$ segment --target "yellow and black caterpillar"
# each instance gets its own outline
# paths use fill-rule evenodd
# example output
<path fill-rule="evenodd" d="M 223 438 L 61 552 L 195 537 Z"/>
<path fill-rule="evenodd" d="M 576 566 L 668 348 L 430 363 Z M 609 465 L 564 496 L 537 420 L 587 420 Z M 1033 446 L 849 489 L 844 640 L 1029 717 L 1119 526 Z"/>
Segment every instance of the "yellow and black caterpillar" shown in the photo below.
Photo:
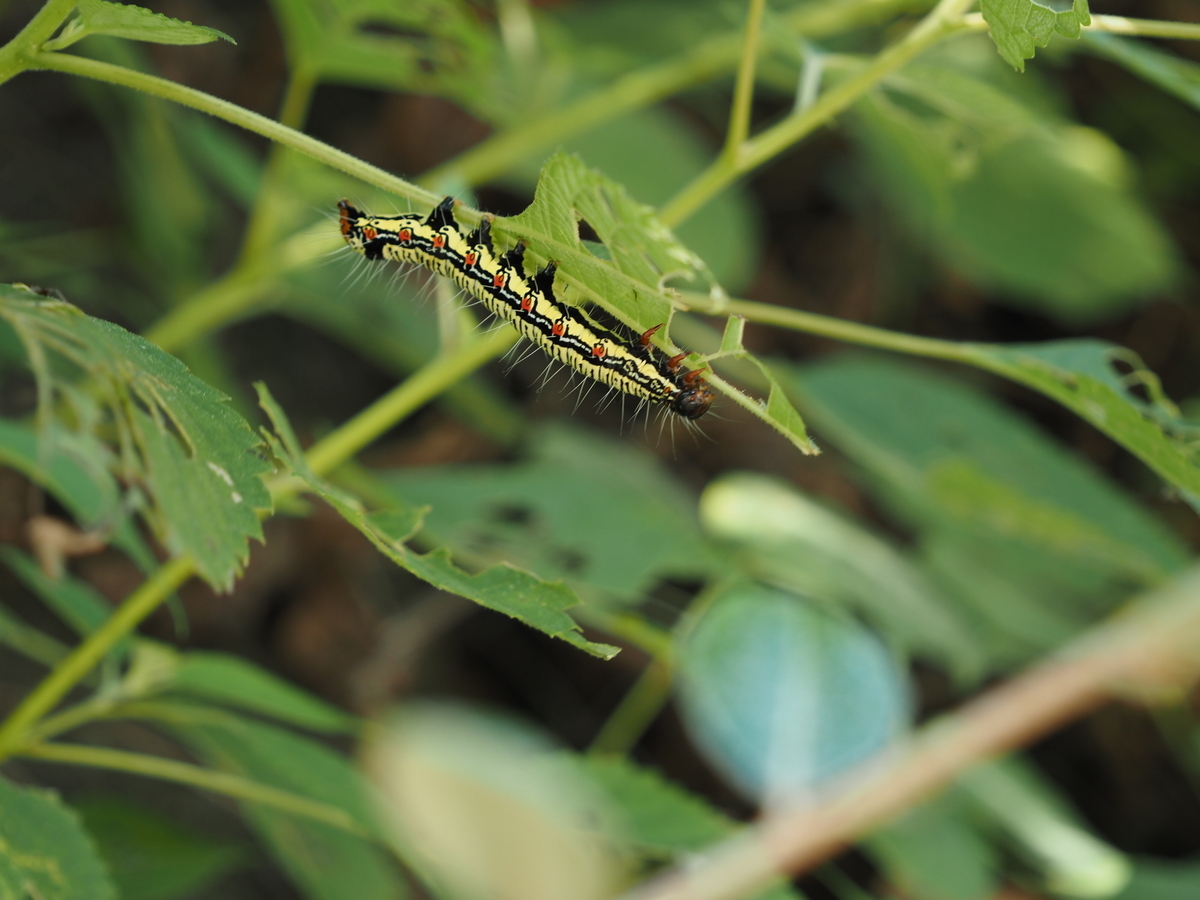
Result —
<path fill-rule="evenodd" d="M 372 260 L 384 259 L 420 265 L 452 279 L 464 292 L 483 303 L 492 313 L 512 323 L 522 335 L 583 375 L 645 401 L 662 404 L 685 419 L 699 419 L 709 408 L 715 396 L 700 373 L 682 366 L 686 353 L 669 358 L 650 343 L 660 324 L 629 341 L 597 323 L 580 310 L 557 301 L 552 290 L 556 267 L 553 262 L 529 277 L 523 269 L 524 244 L 496 255 L 490 235 L 490 220 L 485 218 L 478 229 L 464 236 L 453 217 L 454 198 L 447 197 L 426 218 L 419 215 L 373 216 L 360 211 L 344 199 L 339 203 L 341 231 L 350 247 Z"/>

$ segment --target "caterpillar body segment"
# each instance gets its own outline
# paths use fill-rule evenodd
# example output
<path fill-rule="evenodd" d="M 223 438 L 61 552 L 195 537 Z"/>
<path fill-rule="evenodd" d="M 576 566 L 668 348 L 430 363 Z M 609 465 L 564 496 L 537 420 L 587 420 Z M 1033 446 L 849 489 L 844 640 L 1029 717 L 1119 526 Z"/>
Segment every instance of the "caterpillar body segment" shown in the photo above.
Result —
<path fill-rule="evenodd" d="M 350 247 L 372 260 L 388 260 L 420 265 L 453 280 L 467 294 L 483 303 L 492 313 L 513 324 L 522 335 L 571 368 L 617 390 L 652 403 L 663 404 L 682 417 L 693 420 L 705 415 L 715 396 L 698 371 L 681 366 L 686 353 L 669 359 L 650 343 L 659 324 L 631 342 L 592 320 L 585 312 L 556 300 L 553 288 L 556 265 L 552 262 L 532 275 L 525 274 L 523 243 L 497 255 L 490 236 L 490 220 L 485 218 L 476 230 L 464 235 L 453 218 L 453 199 L 448 197 L 428 215 L 375 216 L 360 211 L 344 199 L 339 204 L 341 231 Z"/>

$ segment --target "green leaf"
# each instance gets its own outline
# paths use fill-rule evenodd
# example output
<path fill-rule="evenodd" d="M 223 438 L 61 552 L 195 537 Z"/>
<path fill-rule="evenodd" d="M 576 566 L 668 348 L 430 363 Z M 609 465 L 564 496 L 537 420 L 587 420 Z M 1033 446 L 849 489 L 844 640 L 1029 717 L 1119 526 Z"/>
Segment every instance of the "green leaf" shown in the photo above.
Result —
<path fill-rule="evenodd" d="M 0 643 L 34 661 L 49 667 L 55 664 L 68 654 L 70 648 L 43 632 L 23 622 L 0 606 Z"/>
<path fill-rule="evenodd" d="M 412 467 L 377 473 L 377 479 L 391 496 L 407 504 L 432 507 L 422 526 L 428 539 L 470 559 L 488 563 L 507 560 L 548 577 L 561 577 L 580 588 L 600 589 L 626 599 L 639 599 L 656 584 L 669 578 L 699 580 L 712 571 L 711 552 L 696 522 L 696 500 L 655 457 L 613 440 L 568 426 L 550 425 L 530 434 L 531 459 L 514 464 Z M 620 505 L 610 502 L 614 495 L 624 498 Z"/>
<path fill-rule="evenodd" d="M 671 109 L 651 108 L 620 116 L 585 132 L 564 139 L 561 149 L 577 155 L 591 168 L 624 187 L 633 198 L 656 209 L 680 191 L 708 166 L 712 157 L 708 141 L 690 122 Z M 704 260 L 714 279 L 732 292 L 744 287 L 753 276 L 761 247 L 759 223 L 752 200 L 744 189 L 736 186 L 720 193 L 676 229 L 680 241 Z M 516 182 L 523 188 L 533 188 L 543 156 L 529 157 L 516 172 L 505 176 L 505 184 Z M 648 18 L 644 11 L 638 16 Z"/>
<path fill-rule="evenodd" d="M 221 653 L 193 651 L 184 654 L 166 689 L 263 714 L 305 728 L 321 731 L 348 731 L 357 728 L 357 719 L 253 664 L 239 658 Z"/>
<path fill-rule="evenodd" d="M 414 552 L 404 544 L 419 527 L 424 511 L 415 509 L 395 510 L 370 515 L 358 499 L 323 482 L 309 470 L 285 415 L 271 397 L 265 386 L 260 383 L 257 387 L 261 404 L 271 420 L 280 440 L 272 442 L 275 452 L 314 493 L 326 501 L 391 560 L 424 581 L 517 619 L 553 637 L 557 637 L 593 655 L 606 659 L 616 655 L 618 648 L 588 641 L 580 634 L 580 626 L 564 611 L 579 603 L 578 597 L 560 582 L 546 582 L 528 572 L 506 564 L 495 565 L 473 574 L 457 567 L 446 550 L 439 550 L 423 555 Z"/>
<path fill-rule="evenodd" d="M 385 0 L 347 0 L 334 4 L 311 0 L 273 0 L 272 4 L 283 30 L 290 66 L 320 79 L 376 89 L 440 95 L 453 99 L 488 121 L 503 107 L 492 91 L 499 43 L 470 4 L 458 0 L 414 0 L 400 4 Z"/>
<path fill-rule="evenodd" d="M 64 806 L 53 792 L 18 786 L 0 777 L 0 896 L 7 900 L 112 900 L 116 897 L 113 885 L 90 839 L 75 813 Z"/>
<path fill-rule="evenodd" d="M 995 850 L 970 819 L 959 794 L 952 792 L 935 801 L 908 812 L 900 819 L 870 835 L 865 842 L 871 852 L 885 867 L 889 881 L 907 896 L 928 900 L 987 900 L 995 895 L 999 887 L 999 859 Z"/>
<path fill-rule="evenodd" d="M 1084 464 L 1049 441 L 1027 423 L 978 391 L 912 363 L 849 355 L 799 370 L 792 382 L 806 410 L 833 443 L 858 465 L 868 484 L 900 520 L 917 531 L 919 552 L 948 595 L 956 599 L 995 665 L 1009 666 L 1068 638 L 1140 586 L 1156 583 L 1185 565 L 1188 555 L 1180 540 Z"/>
<path fill-rule="evenodd" d="M 117 483 L 110 470 L 112 454 L 104 444 L 91 434 L 72 432 L 54 422 L 48 423 L 41 433 L 20 423 L 0 418 L 0 463 L 18 470 L 54 495 L 87 530 L 114 521 L 120 515 L 120 496 Z"/>
<path fill-rule="evenodd" d="M 1105 900 L 1192 900 L 1200 894 L 1200 862 L 1193 859 L 1184 861 L 1133 857 L 1133 869 L 1130 879 L 1123 889 Z"/>
<path fill-rule="evenodd" d="M 0 557 L 27 587 L 38 595 L 54 612 L 59 618 L 81 637 L 85 637 L 102 625 L 112 613 L 113 606 L 90 585 L 65 573 L 57 579 L 46 576 L 36 562 L 12 546 L 0 546 Z M 114 646 L 114 651 L 124 654 L 128 649 L 128 640 L 124 639 Z"/>
<path fill-rule="evenodd" d="M 1057 121 L 1026 107 L 1000 87 L 949 67 L 923 66 L 888 84 L 908 96 L 873 95 L 856 105 L 855 133 L 863 144 L 874 172 L 898 217 L 949 266 L 1013 305 L 1038 310 L 1076 328 L 1117 314 L 1167 288 L 1178 272 L 1177 254 L 1170 237 L 1131 187 L 1130 167 L 1119 147 L 1101 132 Z"/>
<path fill-rule="evenodd" d="M 48 43 L 47 49 L 61 49 L 89 35 L 100 34 L 132 40 L 174 45 L 192 45 L 208 43 L 220 39 L 237 44 L 230 36 L 215 29 L 178 20 L 141 7 L 102 0 L 77 0 L 78 17 L 69 24 L 60 37 Z"/>
<path fill-rule="evenodd" d="M 84 530 L 104 532 L 112 544 L 123 550 L 145 571 L 154 567 L 155 560 L 122 504 L 118 485 L 110 470 L 116 457 L 94 434 L 71 431 L 54 421 L 46 422 L 40 431 L 10 420 L 0 419 L 0 463 L 16 469 L 54 495 L 72 515 Z"/>
<path fill-rule="evenodd" d="M 211 766 L 338 807 L 350 813 L 365 835 L 378 835 L 375 814 L 365 784 L 348 760 L 316 742 L 276 727 L 212 709 L 172 704 L 176 714 L 159 720 Z M 268 806 L 244 803 L 248 819 L 281 864 L 311 900 L 345 900 L 346 896 L 369 900 L 394 900 L 405 895 L 403 884 L 383 852 L 367 839 L 311 819 L 296 817 Z"/>
<path fill-rule="evenodd" d="M 972 350 L 978 365 L 1037 390 L 1058 401 L 1131 452 L 1194 504 L 1200 503 L 1200 469 L 1194 447 L 1178 418 L 1178 410 L 1163 396 L 1157 379 L 1131 351 L 1105 341 L 1084 339 L 1002 347 L 976 345 Z M 1141 385 L 1151 397 L 1148 403 L 1130 392 L 1130 387 Z M 1129 364 L 1134 370 L 1126 376 L 1113 369 L 1117 360 Z"/>
<path fill-rule="evenodd" d="M 705 847 L 731 835 L 740 825 L 712 807 L 703 799 L 668 780 L 658 772 L 637 765 L 623 757 L 588 756 L 578 758 L 577 764 L 588 777 L 603 790 L 620 816 L 620 836 L 640 849 L 670 856 L 686 851 L 699 852 Z"/>
<path fill-rule="evenodd" d="M 589 755 L 571 755 L 565 757 L 595 785 L 602 790 L 615 819 L 612 839 L 624 844 L 630 844 L 652 859 L 687 859 L 693 854 L 703 852 L 708 846 L 733 835 L 744 826 L 712 807 L 707 801 L 668 780 L 657 771 L 637 765 L 625 757 Z M 803 896 L 784 882 L 751 900 L 803 900 Z"/>
<path fill-rule="evenodd" d="M 868 616 L 892 640 L 909 651 L 944 663 L 961 679 L 974 680 L 984 673 L 985 651 L 949 599 L 896 548 L 859 525 L 809 499 L 784 482 L 748 473 L 733 473 L 718 478 L 707 486 L 701 500 L 702 522 L 713 536 L 736 545 L 739 567 L 758 579 L 822 602 L 845 605 Z"/>
<path fill-rule="evenodd" d="M 1074 0 L 1069 9 L 1063 9 L 1053 0 L 981 0 L 982 13 L 989 27 L 991 36 L 1003 58 L 1018 71 L 1024 71 L 1025 61 L 1035 55 L 1035 46 L 1046 47 L 1053 33 L 1074 39 L 1080 38 L 1080 27 L 1091 23 L 1087 0 Z"/>
<path fill-rule="evenodd" d="M 514 897 L 524 900 L 597 900 L 613 896 L 624 879 L 622 860 L 602 834 L 611 815 L 586 778 L 557 753 L 543 735 L 501 717 L 447 704 L 408 704 L 385 722 L 374 745 L 366 751 L 366 765 L 386 801 L 384 808 L 406 858 L 435 889 L 435 895 L 466 898 Z"/>
<path fill-rule="evenodd" d="M 116 794 L 108 795 L 90 795 L 71 802 L 95 840 L 116 884 L 121 900 L 173 900 L 198 894 L 206 885 L 249 862 L 247 848 L 232 841 L 202 832 L 153 808 Z"/>
<path fill-rule="evenodd" d="M 1084 47 L 1115 62 L 1164 91 L 1171 94 L 1195 108 L 1200 109 L 1200 65 L 1190 60 L 1164 51 L 1147 41 L 1098 32 L 1088 32 L 1083 39 Z"/>
<path fill-rule="evenodd" d="M 155 502 L 148 514 L 151 525 L 173 553 L 193 556 L 199 573 L 219 590 L 229 588 L 248 557 L 248 537 L 262 538 L 258 512 L 271 508 L 270 497 L 261 478 L 271 467 L 258 453 L 260 443 L 245 421 L 227 403 L 227 398 L 190 374 L 179 360 L 113 324 L 86 316 L 68 303 L 33 299 L 29 291 L 5 286 L 0 289 L 0 319 L 6 320 L 22 339 L 38 382 L 40 417 L 49 418 L 52 410 L 78 423 L 77 434 L 117 433 L 118 447 L 115 465 L 124 479 L 138 482 Z M 91 378 L 99 403 L 64 376 L 80 373 Z"/>
<path fill-rule="evenodd" d="M 703 262 L 677 240 L 671 232 L 657 220 L 653 209 L 632 199 L 623 186 L 589 168 L 577 157 L 559 153 L 544 163 L 533 203 L 517 217 L 496 219 L 496 228 L 528 241 L 531 249 L 544 258 L 556 260 L 563 270 L 559 277 L 577 293 L 577 299 L 564 292 L 565 298 L 574 302 L 597 303 L 638 332 L 668 322 L 673 309 L 665 286 L 669 280 L 680 280 L 693 289 L 708 290 L 716 286 Z M 607 249 L 612 261 L 597 258 L 579 238 L 580 220 L 590 225 Z"/>
<path fill-rule="evenodd" d="M 906 726 L 909 715 L 906 679 L 889 652 L 873 635 L 851 619 L 831 615 L 794 594 L 755 584 L 736 584 L 719 593 L 677 651 L 684 720 L 704 755 L 743 793 L 761 802 L 783 802 L 878 752 Z"/>
<path fill-rule="evenodd" d="M 1031 766 L 1016 758 L 1007 758 L 974 768 L 961 777 L 960 786 L 978 810 L 989 817 L 993 826 L 1004 830 L 1019 854 L 1041 872 L 1047 890 L 1053 894 L 1085 898 L 1109 898 L 1119 893 L 1129 882 L 1133 867 L 1130 858 L 1095 835 L 1047 781 Z"/>

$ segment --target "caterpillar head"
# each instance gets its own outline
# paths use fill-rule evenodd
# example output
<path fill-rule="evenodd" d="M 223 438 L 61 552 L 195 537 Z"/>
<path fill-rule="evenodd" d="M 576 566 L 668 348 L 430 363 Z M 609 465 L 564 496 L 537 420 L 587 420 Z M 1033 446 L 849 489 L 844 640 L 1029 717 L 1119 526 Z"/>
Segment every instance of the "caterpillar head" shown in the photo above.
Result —
<path fill-rule="evenodd" d="M 715 398 L 714 393 L 698 372 L 687 372 L 683 379 L 684 386 L 680 393 L 674 396 L 670 403 L 671 409 L 677 414 L 684 418 L 691 420 L 699 419 L 707 412 Z"/>

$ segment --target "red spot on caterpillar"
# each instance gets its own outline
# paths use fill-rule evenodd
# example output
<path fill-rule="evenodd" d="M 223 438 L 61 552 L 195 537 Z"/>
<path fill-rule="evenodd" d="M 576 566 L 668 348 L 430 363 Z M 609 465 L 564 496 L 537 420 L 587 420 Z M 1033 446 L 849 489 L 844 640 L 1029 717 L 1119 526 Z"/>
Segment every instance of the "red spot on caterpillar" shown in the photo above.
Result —
<path fill-rule="evenodd" d="M 522 299 L 521 304 L 521 308 L 524 312 L 532 309 L 534 301 L 533 295 L 527 294 Z"/>
<path fill-rule="evenodd" d="M 433 239 L 433 244 L 435 248 L 441 248 L 445 246 L 445 236 L 441 234 L 436 234 Z"/>
<path fill-rule="evenodd" d="M 493 283 L 494 287 L 501 288 L 505 287 L 507 281 L 507 277 L 503 272 L 499 272 L 494 275 Z"/>
<path fill-rule="evenodd" d="M 376 239 L 377 235 L 376 229 L 370 226 L 365 226 L 363 229 L 363 235 L 366 240 L 370 241 Z"/>
<path fill-rule="evenodd" d="M 704 369 L 688 370 L 681 378 L 685 386 L 691 386 L 698 381 L 702 384 L 704 383 L 702 378 L 700 377 Z"/>
<path fill-rule="evenodd" d="M 557 336 L 561 336 L 565 333 L 565 328 L 563 322 L 559 321 L 554 323 L 552 327 L 552 331 L 553 335 Z"/>
<path fill-rule="evenodd" d="M 464 257 L 464 266 L 474 266 L 477 260 L 477 255 L 473 252 L 467 252 Z"/>
<path fill-rule="evenodd" d="M 647 347 L 650 345 L 651 339 L 656 332 L 663 327 L 663 322 L 646 331 L 640 336 L 639 341 L 642 347 Z"/>
<path fill-rule="evenodd" d="M 592 349 L 592 353 L 595 357 L 600 358 L 604 357 L 606 354 L 606 347 L 602 344 L 596 344 Z"/>
<path fill-rule="evenodd" d="M 398 236 L 399 240 L 403 242 L 408 242 L 410 239 L 411 241 L 412 233 L 410 229 L 405 228 L 400 230 Z"/>
<path fill-rule="evenodd" d="M 673 373 L 677 373 L 680 367 L 680 363 L 689 355 L 686 351 L 668 359 L 666 364 L 669 370 Z"/>

